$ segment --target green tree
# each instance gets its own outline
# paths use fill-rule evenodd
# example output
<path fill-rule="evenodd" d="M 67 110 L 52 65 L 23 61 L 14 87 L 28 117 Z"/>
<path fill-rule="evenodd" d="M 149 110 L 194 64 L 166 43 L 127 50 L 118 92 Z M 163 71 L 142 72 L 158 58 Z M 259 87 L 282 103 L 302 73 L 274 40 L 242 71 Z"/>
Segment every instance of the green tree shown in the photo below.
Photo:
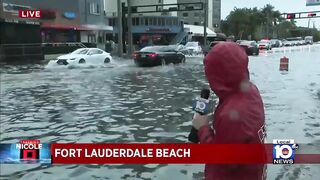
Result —
<path fill-rule="evenodd" d="M 281 13 L 277 10 L 274 10 L 274 6 L 268 4 L 262 8 L 261 12 L 263 17 L 263 22 L 265 29 L 265 36 L 268 38 L 273 37 L 278 35 L 274 35 L 274 32 L 276 28 L 277 24 L 284 21 L 285 19 L 281 17 Z"/>
<path fill-rule="evenodd" d="M 261 12 L 256 8 L 251 9 L 245 8 L 240 8 L 242 9 L 235 8 L 234 10 L 230 12 L 225 21 L 222 21 L 221 24 L 222 31 L 228 35 L 234 35 L 239 39 L 247 39 L 249 35 L 250 36 L 254 36 L 256 30 L 258 26 L 257 25 L 261 24 L 263 19 L 261 18 L 262 16 Z"/>
<path fill-rule="evenodd" d="M 221 20 L 221 28 L 222 32 L 228 36 L 233 35 L 238 39 L 250 39 L 259 40 L 266 37 L 271 38 L 279 38 L 277 39 L 299 36 L 303 37 L 309 35 L 313 35 L 315 41 L 320 40 L 320 33 L 316 28 L 310 29 L 296 26 L 296 22 L 293 20 L 287 21 L 285 18 L 281 17 L 281 13 L 277 10 L 275 10 L 273 6 L 268 4 L 261 9 L 255 8 L 234 8 L 227 17 L 226 20 Z"/>

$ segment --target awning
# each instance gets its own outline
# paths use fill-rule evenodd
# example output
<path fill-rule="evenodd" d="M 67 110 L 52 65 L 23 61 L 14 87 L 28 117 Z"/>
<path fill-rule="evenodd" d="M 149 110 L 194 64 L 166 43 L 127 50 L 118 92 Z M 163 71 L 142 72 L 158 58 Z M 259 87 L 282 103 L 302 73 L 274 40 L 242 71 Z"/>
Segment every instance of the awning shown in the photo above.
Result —
<path fill-rule="evenodd" d="M 87 24 L 89 25 L 82 25 L 82 27 L 93 30 L 102 30 L 109 31 L 113 31 L 113 27 L 112 26 L 100 25 L 93 25 Z"/>
<path fill-rule="evenodd" d="M 204 28 L 203 26 L 193 25 L 184 24 L 184 28 L 186 28 L 190 31 L 188 32 L 192 32 L 193 36 L 204 36 Z M 217 35 L 214 31 L 207 27 L 206 32 L 207 30 L 207 37 L 216 37 Z"/>
<path fill-rule="evenodd" d="M 65 25 L 57 24 L 45 23 L 41 23 L 41 28 L 59 29 L 66 30 L 81 30 L 85 31 L 96 30 L 113 31 L 113 27 L 111 26 L 106 26 L 90 25 Z"/>

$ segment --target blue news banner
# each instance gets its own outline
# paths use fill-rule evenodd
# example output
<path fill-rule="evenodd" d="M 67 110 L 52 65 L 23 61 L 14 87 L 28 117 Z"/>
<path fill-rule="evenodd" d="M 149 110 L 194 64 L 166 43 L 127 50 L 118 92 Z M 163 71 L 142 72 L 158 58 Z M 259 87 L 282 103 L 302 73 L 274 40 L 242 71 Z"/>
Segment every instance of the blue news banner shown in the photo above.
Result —
<path fill-rule="evenodd" d="M 0 144 L 0 163 L 3 164 L 32 164 L 36 163 L 45 164 L 51 164 L 51 153 L 50 144 L 44 143 L 41 144 L 42 147 L 38 149 L 22 149 L 16 146 L 19 144 Z"/>

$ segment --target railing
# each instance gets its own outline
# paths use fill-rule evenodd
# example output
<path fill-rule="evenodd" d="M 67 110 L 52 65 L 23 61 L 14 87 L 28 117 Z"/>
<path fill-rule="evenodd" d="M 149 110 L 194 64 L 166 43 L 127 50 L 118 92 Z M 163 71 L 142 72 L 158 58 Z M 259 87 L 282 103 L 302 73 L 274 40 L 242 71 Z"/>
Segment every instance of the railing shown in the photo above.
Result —
<path fill-rule="evenodd" d="M 80 42 L 67 42 L 65 43 L 41 43 L 41 44 L 43 51 L 44 54 L 62 54 L 71 52 L 79 48 L 86 48 L 87 46 Z"/>
<path fill-rule="evenodd" d="M 37 61 L 45 59 L 44 58 L 44 56 L 42 48 L 40 43 L 35 43 L 37 44 L 0 44 L 0 61 L 11 61 L 24 60 L 22 59 L 29 60 Z"/>
<path fill-rule="evenodd" d="M 0 44 L 0 61 L 8 61 L 23 60 L 28 59 L 37 61 L 38 60 L 43 60 L 44 58 L 44 54 L 59 54 L 68 53 L 73 51 L 79 48 L 86 48 L 87 46 L 82 43 L 78 42 L 67 42 L 65 43 L 37 43 L 15 44 Z M 88 46 L 92 47 L 95 45 L 91 44 L 88 44 Z"/>
<path fill-rule="evenodd" d="M 84 43 L 78 42 L 67 42 L 65 43 L 41 43 L 42 47 L 46 47 L 51 46 L 51 47 L 66 46 L 72 47 L 76 46 L 77 47 L 85 48 L 88 47 L 83 44 Z"/>

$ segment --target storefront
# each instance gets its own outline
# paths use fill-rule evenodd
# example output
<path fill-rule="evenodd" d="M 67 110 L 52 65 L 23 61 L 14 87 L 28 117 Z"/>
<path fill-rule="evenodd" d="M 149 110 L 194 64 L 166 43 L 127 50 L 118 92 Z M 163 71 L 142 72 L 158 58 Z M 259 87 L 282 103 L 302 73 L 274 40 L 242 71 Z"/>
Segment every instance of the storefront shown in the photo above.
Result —
<path fill-rule="evenodd" d="M 166 45 L 170 43 L 179 33 L 183 32 L 183 23 L 177 19 L 179 17 L 165 16 L 141 16 L 137 17 L 132 17 L 132 25 L 133 43 L 135 47 L 139 49 L 145 46 L 152 45 Z M 114 39 L 117 43 L 117 28 L 116 19 L 109 19 L 109 25 L 114 25 L 113 34 Z M 127 39 L 128 35 L 126 30 L 123 39 Z"/>
<path fill-rule="evenodd" d="M 193 25 L 189 25 L 185 24 L 184 27 L 186 32 L 187 31 L 190 35 L 191 37 L 191 41 L 196 41 L 201 43 L 202 45 L 204 41 L 204 28 L 203 26 Z M 207 40 L 210 41 L 214 41 L 217 37 L 217 33 L 214 32 L 214 31 L 209 28 L 206 29 L 207 36 Z"/>
<path fill-rule="evenodd" d="M 62 26 L 58 26 L 56 25 L 54 26 L 46 24 L 42 24 L 41 27 L 41 38 L 43 43 L 56 43 L 75 42 L 79 42 L 80 40 L 80 31 L 78 30 L 74 27 Z"/>

